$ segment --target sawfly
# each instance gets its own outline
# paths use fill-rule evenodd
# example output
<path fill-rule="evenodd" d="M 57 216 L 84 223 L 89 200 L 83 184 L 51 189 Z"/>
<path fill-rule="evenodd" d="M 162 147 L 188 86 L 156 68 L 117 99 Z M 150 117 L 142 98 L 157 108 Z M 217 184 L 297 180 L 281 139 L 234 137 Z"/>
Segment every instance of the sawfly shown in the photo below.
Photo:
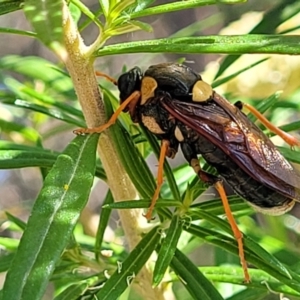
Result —
<path fill-rule="evenodd" d="M 294 138 L 273 125 L 252 106 L 239 102 L 232 104 L 213 90 L 211 86 L 202 80 L 201 76 L 189 67 L 182 64 L 167 63 L 150 66 L 143 74 L 140 68 L 136 67 L 121 75 L 117 81 L 104 74 L 100 74 L 116 84 L 120 92 L 120 106 L 107 123 L 99 127 L 74 130 L 76 134 L 102 132 L 114 123 L 122 111 L 129 112 L 133 121 L 142 124 L 161 141 L 161 151 L 159 161 L 157 181 L 157 187 L 146 216 L 150 220 L 163 180 L 163 163 L 166 156 L 171 158 L 175 156 L 180 146 L 185 158 L 201 180 L 214 186 L 219 193 L 228 219 L 238 244 L 239 254 L 246 282 L 250 281 L 243 250 L 242 235 L 237 226 L 230 210 L 226 194 L 223 185 L 223 180 L 239 195 L 258 211 L 273 215 L 279 215 L 291 210 L 296 201 L 300 201 L 300 176 L 295 169 L 282 155 L 267 136 L 241 111 L 244 106 L 257 117 L 266 127 L 279 136 L 291 146 L 299 146 L 299 142 Z M 208 164 L 216 169 L 218 176 L 202 171 L 197 156 L 201 155 Z"/>

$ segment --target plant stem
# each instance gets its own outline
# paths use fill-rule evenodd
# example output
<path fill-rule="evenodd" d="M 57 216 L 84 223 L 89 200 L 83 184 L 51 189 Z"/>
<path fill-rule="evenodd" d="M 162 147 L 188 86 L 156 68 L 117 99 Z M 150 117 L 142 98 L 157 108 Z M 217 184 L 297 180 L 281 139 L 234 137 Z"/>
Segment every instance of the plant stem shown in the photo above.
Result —
<path fill-rule="evenodd" d="M 84 44 L 75 24 L 72 19 L 70 13 L 65 3 L 63 10 L 63 30 L 67 55 L 62 58 L 66 66 L 73 81 L 74 87 L 82 108 L 85 119 L 88 127 L 95 127 L 101 125 L 106 121 L 105 116 L 104 106 L 95 75 L 93 65 L 93 57 L 89 53 L 89 48 Z M 98 146 L 98 152 L 107 175 L 108 183 L 114 197 L 115 201 L 119 201 L 131 199 L 136 199 L 138 196 L 137 192 L 124 169 L 119 159 L 112 141 L 109 136 L 109 131 L 101 134 Z M 130 249 L 133 249 L 141 239 L 142 224 L 144 227 L 147 221 L 142 216 L 142 211 L 136 209 L 132 210 L 120 210 L 119 214 L 128 244 Z M 153 289 L 151 285 L 152 275 L 148 269 L 143 268 L 137 277 L 135 287 L 144 299 L 164 299 L 160 289 Z"/>

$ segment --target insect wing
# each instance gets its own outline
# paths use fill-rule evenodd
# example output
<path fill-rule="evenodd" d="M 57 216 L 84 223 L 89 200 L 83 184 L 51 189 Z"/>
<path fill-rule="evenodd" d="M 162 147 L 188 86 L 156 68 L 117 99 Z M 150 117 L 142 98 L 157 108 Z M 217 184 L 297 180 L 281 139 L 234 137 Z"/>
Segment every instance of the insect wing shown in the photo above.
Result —
<path fill-rule="evenodd" d="M 237 109 L 225 99 L 216 93 L 214 95 L 214 101 L 220 105 L 230 116 L 234 120 L 246 137 L 247 149 L 255 162 L 267 171 L 276 176 L 276 177 L 298 189 L 300 189 L 300 175 L 295 169 L 284 157 L 279 151 L 268 137 L 238 109 Z"/>
<path fill-rule="evenodd" d="M 162 104 L 167 111 L 175 118 L 193 129 L 221 149 L 236 162 L 238 166 L 251 176 L 257 180 L 282 194 L 300 201 L 300 177 L 293 167 L 282 155 L 276 148 L 269 138 L 237 108 L 219 95 L 214 92 L 213 99 L 205 103 L 189 102 L 185 102 L 174 99 L 164 98 Z"/>

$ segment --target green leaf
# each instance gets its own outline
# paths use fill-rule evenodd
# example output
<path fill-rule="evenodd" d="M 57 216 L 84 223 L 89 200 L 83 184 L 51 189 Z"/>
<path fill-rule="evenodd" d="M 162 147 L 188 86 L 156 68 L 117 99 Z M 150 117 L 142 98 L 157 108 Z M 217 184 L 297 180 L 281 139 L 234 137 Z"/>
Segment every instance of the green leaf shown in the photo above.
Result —
<path fill-rule="evenodd" d="M 270 58 L 265 58 L 253 63 L 246 67 L 232 74 L 221 79 L 217 80 L 213 82 L 212 87 L 215 88 L 218 86 L 223 84 L 229 81 L 246 71 L 253 68 L 254 67 L 269 59 Z"/>
<path fill-rule="evenodd" d="M 168 268 L 176 250 L 177 244 L 181 234 L 182 230 L 182 222 L 180 216 L 175 214 L 172 219 L 165 238 L 162 242 L 158 255 L 153 274 L 153 285 L 156 286 L 161 282 L 167 269 Z"/>
<path fill-rule="evenodd" d="M 89 290 L 90 286 L 91 286 L 95 283 L 91 280 L 83 280 L 72 284 L 68 285 L 68 287 L 57 296 L 53 299 L 56 300 L 73 300 L 84 299 L 85 297 L 85 292 Z M 88 299 L 88 297 L 85 298 Z"/>
<path fill-rule="evenodd" d="M 42 1 L 30 0 L 25 0 L 25 4 L 24 9 L 26 16 L 31 23 L 37 33 L 39 39 L 47 46 L 53 50 L 58 53 L 63 51 L 63 39 L 62 20 L 62 16 L 63 0 L 46 0 Z"/>
<path fill-rule="evenodd" d="M 267 291 L 256 289 L 247 289 L 242 291 L 241 291 L 226 299 L 227 300 L 241 300 L 239 299 L 248 300 L 261 300 L 266 299 L 266 296 L 270 293 Z"/>
<path fill-rule="evenodd" d="M 287 278 L 292 278 L 292 277 L 287 267 L 286 267 L 274 256 L 261 247 L 260 245 L 251 239 L 251 238 L 248 237 L 244 239 L 244 245 L 252 251 L 264 261 L 268 266 L 272 267 L 275 271 L 276 272 L 281 274 Z"/>
<path fill-rule="evenodd" d="M 141 269 L 147 261 L 159 242 L 160 236 L 160 231 L 158 227 L 155 227 L 145 236 L 133 250 L 126 259 L 107 281 L 104 286 L 97 295 L 98 299 L 105 300 L 116 299 L 123 293 L 135 276 Z"/>
<path fill-rule="evenodd" d="M 171 266 L 182 282 L 184 287 L 188 290 L 193 299 L 206 300 L 221 300 L 223 299 L 219 293 L 216 289 L 211 283 L 200 271 L 182 252 L 177 249 L 173 258 L 171 262 Z"/>
<path fill-rule="evenodd" d="M 152 15 L 162 14 L 185 9 L 189 9 L 198 7 L 202 6 L 218 4 L 235 4 L 247 1 L 245 0 L 186 0 L 184 1 L 174 1 L 170 3 L 156 6 L 141 10 L 135 13 L 131 14 L 131 18 L 136 18 L 145 16 Z"/>
<path fill-rule="evenodd" d="M 263 290 L 268 293 L 271 290 L 277 293 L 282 293 L 296 296 L 300 296 L 300 293 L 291 288 L 279 281 L 274 278 L 265 272 L 261 270 L 250 268 L 249 273 L 251 278 L 251 282 L 249 286 L 250 290 Z M 206 278 L 214 282 L 216 281 L 229 283 L 236 284 L 240 284 L 243 277 L 243 273 L 242 269 L 237 267 L 231 266 L 223 266 L 221 267 L 200 267 L 201 272 L 206 276 Z"/>
<path fill-rule="evenodd" d="M 62 252 L 69 241 L 70 237 L 81 211 L 86 204 L 93 181 L 95 166 L 95 153 L 98 139 L 98 135 L 90 135 L 86 137 L 76 137 L 59 157 L 51 170 L 45 180 L 44 186 L 39 195 L 36 201 L 11 267 L 7 274 L 3 290 L 3 300 L 26 299 L 40 299 L 44 293 L 47 284 L 56 264 L 60 258 Z"/>
<path fill-rule="evenodd" d="M 221 12 L 217 13 L 215 12 L 214 14 L 210 15 L 199 20 L 179 30 L 170 36 L 168 37 L 172 38 L 176 38 L 190 36 L 194 36 L 200 33 L 201 35 L 204 30 L 211 28 L 211 27 L 220 25 L 224 23 L 224 13 Z M 184 60 L 181 62 L 184 62 L 185 58 Z"/>
<path fill-rule="evenodd" d="M 8 254 L 5 255 L 3 253 L 0 257 L 0 272 L 6 272 L 9 268 L 14 257 L 14 254 L 12 253 Z M 0 299 L 2 299 L 1 296 Z"/>
<path fill-rule="evenodd" d="M 0 169 L 9 169 L 29 167 L 38 167 L 51 168 L 54 163 L 57 157 L 57 155 L 45 152 L 38 151 L 34 152 L 30 151 L 14 150 L 0 150 Z"/>
<path fill-rule="evenodd" d="M 100 5 L 102 9 L 104 16 L 107 18 L 109 12 L 110 6 L 110 2 L 112 1 L 106 0 L 99 0 Z"/>
<path fill-rule="evenodd" d="M 25 56 L 12 55 L 8 55 L 0 58 L 0 69 L 3 70 L 12 71 L 26 76 L 34 80 L 40 80 L 53 89 L 60 93 L 64 93 L 68 92 L 72 90 L 75 99 L 75 94 L 73 90 L 73 87 L 71 79 L 53 64 L 46 60 L 39 57 L 31 56 L 23 57 Z"/>
<path fill-rule="evenodd" d="M 113 27 L 106 31 L 105 34 L 108 36 L 112 36 L 119 35 L 135 31 L 140 30 L 142 25 L 141 23 L 136 24 L 135 22 L 129 21 L 119 26 Z M 147 31 L 151 31 L 151 26 L 144 26 L 144 27 Z"/>
<path fill-rule="evenodd" d="M 24 0 L 19 0 L 21 1 L 15 0 L 10 0 L 6 1 L 1 0 L 0 3 L 0 15 L 8 14 L 8 13 L 16 11 L 22 9 L 22 8 L 24 4 Z"/>
<path fill-rule="evenodd" d="M 121 15 L 121 13 L 134 3 L 135 3 L 135 0 L 123 0 L 118 2 L 112 7 L 111 8 L 109 14 L 107 17 L 107 22 L 110 23 Z"/>
<path fill-rule="evenodd" d="M 111 214 L 111 210 L 105 209 L 103 209 L 103 206 L 108 205 L 114 201 L 111 191 L 109 190 L 104 200 L 100 216 L 100 220 L 98 226 L 96 237 L 95 246 L 95 256 L 96 260 L 99 260 L 99 255 L 101 248 L 101 247 L 103 240 L 104 234 L 109 222 L 109 218 Z"/>
<path fill-rule="evenodd" d="M 179 199 L 184 199 L 184 195 L 186 191 L 188 185 L 191 179 L 197 176 L 191 166 L 186 163 L 184 163 L 175 168 L 172 168 L 172 176 L 174 179 L 174 183 L 170 181 L 169 176 L 166 169 L 165 172 L 167 178 L 171 193 L 168 193 L 168 189 L 165 189 L 161 192 L 163 192 L 164 198 L 170 198 L 174 197 L 172 195 L 173 195 Z M 201 189 L 198 184 L 196 189 L 196 186 L 194 190 Z M 176 189 L 177 189 L 179 193 L 178 194 L 174 194 L 175 190 Z M 203 190 L 203 191 L 206 190 L 206 186 Z M 197 183 L 200 183 L 199 179 Z M 175 186 L 172 185 L 175 184 Z"/>
<path fill-rule="evenodd" d="M 32 151 L 38 152 L 41 151 L 47 151 L 51 153 L 52 153 L 52 151 L 46 150 L 42 148 L 39 146 L 30 146 L 21 144 L 17 144 L 12 142 L 4 141 L 0 141 L 0 150 L 15 150 Z"/>
<path fill-rule="evenodd" d="M 31 37 L 35 37 L 37 36 L 36 33 L 29 31 L 20 30 L 11 28 L 6 28 L 0 27 L 0 33 L 15 34 L 23 36 Z M 2 13 L 1 9 L 0 11 L 0 15 Z"/>
<path fill-rule="evenodd" d="M 217 35 L 196 37 L 188 37 L 182 38 L 147 40 L 117 44 L 106 46 L 98 50 L 95 54 L 97 56 L 116 55 L 114 54 L 145 53 L 209 53 L 237 54 L 248 53 L 263 53 L 286 54 L 300 54 L 299 50 L 300 36 L 265 35 L 254 34 L 250 35 L 221 36 Z"/>
<path fill-rule="evenodd" d="M 143 10 L 149 6 L 156 1 L 154 0 L 137 0 L 132 6 L 127 8 L 128 13 L 131 14 L 133 12 L 138 12 Z"/>
<path fill-rule="evenodd" d="M 191 205 L 191 208 L 195 208 L 198 207 L 202 210 L 208 213 L 210 213 L 214 215 L 223 215 L 224 213 L 224 208 L 221 199 L 210 199 L 209 201 L 198 203 Z M 230 205 L 231 210 L 232 212 L 244 210 L 248 210 L 253 211 L 253 210 L 245 200 L 240 197 L 240 196 L 235 195 L 233 196 L 229 196 L 228 198 Z"/>
<path fill-rule="evenodd" d="M 276 27 L 290 18 L 299 12 L 300 7 L 300 3 L 293 0 L 285 0 L 280 2 L 277 6 L 267 12 L 261 22 L 256 25 L 249 33 L 251 35 L 263 33 L 268 33 L 270 34 L 275 32 Z M 215 79 L 219 77 L 228 67 L 240 57 L 240 55 L 233 56 L 227 56 L 223 61 L 216 75 L 215 74 Z"/>
<path fill-rule="evenodd" d="M 285 266 L 278 261 L 275 257 L 265 250 L 257 243 L 253 241 L 250 237 L 243 235 L 244 252 L 251 251 L 251 252 L 261 258 L 270 267 L 276 270 L 276 272 L 280 273 L 287 278 L 291 278 L 290 273 Z M 227 233 L 232 234 L 232 230 L 227 222 L 211 214 L 201 210 L 197 210 L 195 213 L 211 223 L 214 226 L 218 226 Z M 246 254 L 246 260 L 247 258 L 247 252 Z"/>
<path fill-rule="evenodd" d="M 10 143 L 11 142 L 0 141 L 0 169 L 9 169 L 29 167 L 43 167 L 48 168 L 52 167 L 56 160 L 59 153 L 37 147 L 28 146 Z M 97 161 L 96 167 L 96 171 L 95 175 L 103 180 L 106 180 L 106 176 L 104 171 L 101 165 Z"/>
<path fill-rule="evenodd" d="M 72 3 L 79 8 L 80 11 L 84 14 L 91 20 L 100 28 L 102 28 L 102 24 L 101 23 L 97 17 L 82 1 L 78 0 L 72 0 Z"/>
<path fill-rule="evenodd" d="M 75 23 L 78 25 L 78 23 L 81 17 L 81 11 L 76 5 L 71 2 L 70 4 L 69 2 L 69 6 L 68 6 L 72 17 Z"/>
<path fill-rule="evenodd" d="M 294 121 L 296 122 L 292 122 L 290 123 L 279 127 L 280 129 L 286 132 L 292 131 L 300 129 L 300 121 Z"/>
<path fill-rule="evenodd" d="M 291 276 L 287 276 L 282 274 L 283 268 L 273 268 L 273 265 L 270 265 L 268 261 L 264 261 L 252 252 L 248 252 L 246 248 L 246 261 L 263 270 L 275 278 L 282 283 L 293 289 L 298 292 L 300 292 L 300 285 L 299 276 L 291 270 L 285 267 L 290 275 Z M 188 226 L 184 225 L 184 229 L 188 232 L 195 236 L 197 236 L 214 245 L 218 246 L 227 251 L 233 253 L 237 255 L 238 251 L 234 241 L 227 236 L 215 231 L 208 229 L 193 224 Z M 237 274 L 236 282 L 241 284 L 244 280 L 242 269 L 240 267 L 240 272 L 239 277 Z"/>
<path fill-rule="evenodd" d="M 19 244 L 19 240 L 5 237 L 0 237 L 0 245 L 4 247 L 1 248 L 5 248 L 7 250 L 11 251 L 15 251 Z"/>
<path fill-rule="evenodd" d="M 133 20 L 129 21 L 128 22 L 128 23 L 134 26 L 138 29 L 148 32 L 153 32 L 153 30 L 152 26 L 144 22 Z"/>
<path fill-rule="evenodd" d="M 33 88 L 20 84 L 19 86 L 20 92 L 24 94 L 30 98 L 48 105 L 50 105 L 59 109 L 59 110 L 72 115 L 72 117 L 74 116 L 83 119 L 83 115 L 81 111 L 67 104 L 60 101 L 55 100 L 53 96 L 50 96 L 45 93 L 38 92 Z"/>
<path fill-rule="evenodd" d="M 264 113 L 276 103 L 279 101 L 280 93 L 278 92 L 265 99 L 257 104 L 255 108 L 262 114 Z M 252 113 L 250 113 L 246 116 L 250 119 L 250 121 L 254 122 L 258 120 L 257 119 Z"/>
<path fill-rule="evenodd" d="M 56 119 L 61 120 L 70 124 L 75 125 L 79 127 L 84 127 L 85 123 L 83 121 L 79 120 L 60 110 L 51 108 L 44 106 L 32 103 L 19 99 L 11 100 L 5 100 L 1 101 L 2 103 L 15 106 L 16 107 L 20 107 L 25 108 L 29 110 L 41 113 L 52 117 Z M 67 109 L 67 105 L 65 108 Z M 1 121 L 2 123 L 5 121 Z"/>
<path fill-rule="evenodd" d="M 85 291 L 89 289 L 89 285 L 88 282 L 84 282 L 86 281 L 78 283 L 69 285 L 68 288 L 67 288 L 57 296 L 53 299 L 56 300 L 73 300 L 80 299 L 80 295 L 81 297 L 83 295 Z"/>
<path fill-rule="evenodd" d="M 20 229 L 25 230 L 26 226 L 26 223 L 24 222 L 20 219 L 14 216 L 8 212 L 5 212 L 6 215 L 8 220 L 13 223 L 17 225 Z"/>
<path fill-rule="evenodd" d="M 25 140 L 30 141 L 35 143 L 39 140 L 40 136 L 38 132 L 34 129 L 32 127 L 28 127 L 17 123 L 15 122 L 11 122 L 3 120 L 0 119 L 0 128 L 2 132 L 16 132 L 25 138 Z"/>
<path fill-rule="evenodd" d="M 151 202 L 150 200 L 146 200 L 140 199 L 141 200 L 124 201 L 107 204 L 103 205 L 103 208 L 108 209 L 121 209 L 140 208 L 145 208 L 149 207 Z M 165 199 L 158 199 L 156 206 L 157 208 L 162 207 L 168 207 L 172 206 L 179 207 L 183 204 L 179 201 L 169 199 L 163 200 Z"/>

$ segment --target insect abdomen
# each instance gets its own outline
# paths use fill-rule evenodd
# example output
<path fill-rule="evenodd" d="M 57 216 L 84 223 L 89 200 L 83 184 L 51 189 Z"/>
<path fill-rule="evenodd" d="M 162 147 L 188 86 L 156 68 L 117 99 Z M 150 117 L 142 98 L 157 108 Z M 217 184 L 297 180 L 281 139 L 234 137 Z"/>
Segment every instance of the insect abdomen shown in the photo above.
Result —
<path fill-rule="evenodd" d="M 275 215 L 283 214 L 292 208 L 294 204 L 294 200 L 283 195 L 266 186 L 253 178 L 245 172 L 227 155 L 223 151 L 208 140 L 197 133 L 193 131 L 192 135 L 194 135 L 193 142 L 186 145 L 192 149 L 190 153 L 186 153 L 185 146 L 182 142 L 182 149 L 185 156 L 189 162 L 191 159 L 191 154 L 194 150 L 195 154 L 199 154 L 212 166 L 216 169 L 218 173 L 236 193 L 242 197 L 259 211 L 265 213 Z M 191 134 L 191 129 L 186 130 Z M 189 136 L 189 140 L 191 141 L 191 136 Z"/>

